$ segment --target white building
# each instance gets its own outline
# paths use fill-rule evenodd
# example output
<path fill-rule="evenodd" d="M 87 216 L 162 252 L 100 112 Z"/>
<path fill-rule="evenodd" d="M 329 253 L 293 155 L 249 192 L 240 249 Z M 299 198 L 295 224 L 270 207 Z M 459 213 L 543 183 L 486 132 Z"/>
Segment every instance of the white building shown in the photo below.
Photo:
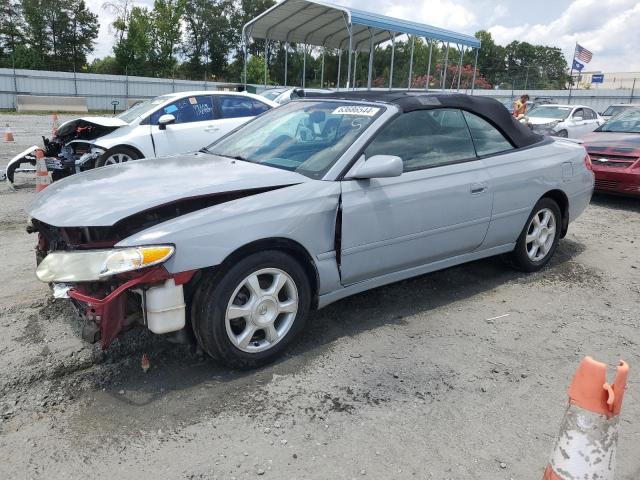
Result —
<path fill-rule="evenodd" d="M 591 71 L 584 71 L 581 73 L 574 72 L 573 76 L 576 88 L 585 89 L 593 88 L 596 89 L 622 89 L 635 90 L 640 89 L 640 72 L 613 72 Z M 592 83 L 592 76 L 595 74 L 604 74 L 603 83 Z"/>

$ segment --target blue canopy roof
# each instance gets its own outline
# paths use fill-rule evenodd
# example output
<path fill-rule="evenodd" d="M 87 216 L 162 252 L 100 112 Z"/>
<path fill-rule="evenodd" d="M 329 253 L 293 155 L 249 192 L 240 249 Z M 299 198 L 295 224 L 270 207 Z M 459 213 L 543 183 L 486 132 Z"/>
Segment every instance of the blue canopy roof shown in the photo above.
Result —
<path fill-rule="evenodd" d="M 352 28 L 352 50 L 368 50 L 372 39 L 375 45 L 390 40 L 393 35 L 407 34 L 478 49 L 481 41 L 472 36 L 424 24 L 381 15 L 317 0 L 283 0 L 246 24 L 243 31 L 247 37 L 299 43 L 335 48 L 348 48 L 349 34 L 348 27 Z"/>

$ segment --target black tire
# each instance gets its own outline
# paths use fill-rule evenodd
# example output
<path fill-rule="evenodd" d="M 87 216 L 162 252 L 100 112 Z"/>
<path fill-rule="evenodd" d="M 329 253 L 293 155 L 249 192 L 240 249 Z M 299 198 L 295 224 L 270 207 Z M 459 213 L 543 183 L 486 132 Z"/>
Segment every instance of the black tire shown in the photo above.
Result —
<path fill-rule="evenodd" d="M 204 275 L 196 289 L 191 306 L 191 320 L 194 334 L 201 348 L 218 362 L 231 368 L 245 370 L 259 367 L 270 363 L 295 341 L 305 326 L 310 306 L 311 294 L 309 280 L 302 266 L 293 258 L 285 253 L 273 249 L 248 255 L 248 256 L 217 272 L 210 272 Z M 232 342 L 228 333 L 225 318 L 227 307 L 232 300 L 232 296 L 248 276 L 255 272 L 268 268 L 281 270 L 287 274 L 294 283 L 297 293 L 298 307 L 288 331 L 276 342 L 266 350 L 254 352 L 243 351 Z M 260 335 L 259 331 L 254 335 Z"/>
<path fill-rule="evenodd" d="M 111 164 L 109 159 L 114 157 L 118 157 L 122 158 L 129 157 L 130 160 L 135 160 L 141 158 L 139 154 L 134 150 L 128 147 L 122 146 L 117 146 L 108 150 L 96 160 L 95 164 L 95 168 L 104 166 L 107 164 Z M 125 158 L 124 160 L 115 162 L 118 163 L 123 163 L 129 160 Z"/>
<path fill-rule="evenodd" d="M 568 138 L 568 134 L 567 130 L 561 130 L 555 134 L 556 137 L 563 138 Z"/>
<path fill-rule="evenodd" d="M 528 218 L 522 231 L 517 241 L 515 249 L 509 254 L 505 258 L 510 265 L 519 270 L 526 272 L 533 272 L 538 271 L 544 267 L 551 259 L 557 247 L 560 238 L 562 226 L 562 216 L 561 211 L 557 203 L 552 198 L 544 197 L 537 202 Z M 555 230 L 552 244 L 543 258 L 536 260 L 530 258 L 526 240 L 531 227 L 534 216 L 545 210 L 550 211 L 554 217 L 554 224 Z"/>

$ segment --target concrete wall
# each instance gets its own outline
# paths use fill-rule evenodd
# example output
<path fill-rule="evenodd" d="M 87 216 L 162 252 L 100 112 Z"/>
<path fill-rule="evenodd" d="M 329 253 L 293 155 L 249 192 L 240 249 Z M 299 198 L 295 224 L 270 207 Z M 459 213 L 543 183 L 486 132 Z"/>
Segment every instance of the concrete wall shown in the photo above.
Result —
<path fill-rule="evenodd" d="M 117 110 L 124 110 L 128 104 L 128 99 L 143 99 L 174 92 L 196 90 L 237 90 L 240 84 L 180 80 L 125 76 L 78 73 L 74 76 L 73 72 L 61 72 L 26 70 L 19 69 L 15 70 L 0 68 L 0 109 L 16 109 L 16 95 L 75 96 L 73 97 L 86 97 L 88 110 L 112 110 L 112 101 L 118 101 Z"/>

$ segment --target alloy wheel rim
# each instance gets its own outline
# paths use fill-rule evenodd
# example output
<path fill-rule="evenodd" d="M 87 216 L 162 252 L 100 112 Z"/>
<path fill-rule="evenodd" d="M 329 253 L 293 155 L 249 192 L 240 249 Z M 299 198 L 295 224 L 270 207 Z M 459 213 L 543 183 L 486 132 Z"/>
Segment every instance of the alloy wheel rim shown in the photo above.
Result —
<path fill-rule="evenodd" d="M 548 255 L 555 240 L 556 228 L 556 218 L 554 212 L 547 208 L 544 208 L 537 212 L 532 218 L 527 229 L 526 240 L 526 248 L 529 259 L 535 262 L 541 261 Z"/>
<path fill-rule="evenodd" d="M 227 306 L 225 314 L 225 324 L 227 335 L 235 347 L 242 351 L 249 353 L 256 353 L 270 349 L 282 340 L 287 334 L 293 325 L 298 309 L 298 292 L 294 281 L 285 271 L 275 268 L 265 268 L 252 273 L 243 279 L 235 289 Z"/>
<path fill-rule="evenodd" d="M 132 160 L 132 158 L 128 155 L 120 153 L 118 153 L 110 156 L 106 159 L 104 165 L 112 165 L 126 162 Z"/>

